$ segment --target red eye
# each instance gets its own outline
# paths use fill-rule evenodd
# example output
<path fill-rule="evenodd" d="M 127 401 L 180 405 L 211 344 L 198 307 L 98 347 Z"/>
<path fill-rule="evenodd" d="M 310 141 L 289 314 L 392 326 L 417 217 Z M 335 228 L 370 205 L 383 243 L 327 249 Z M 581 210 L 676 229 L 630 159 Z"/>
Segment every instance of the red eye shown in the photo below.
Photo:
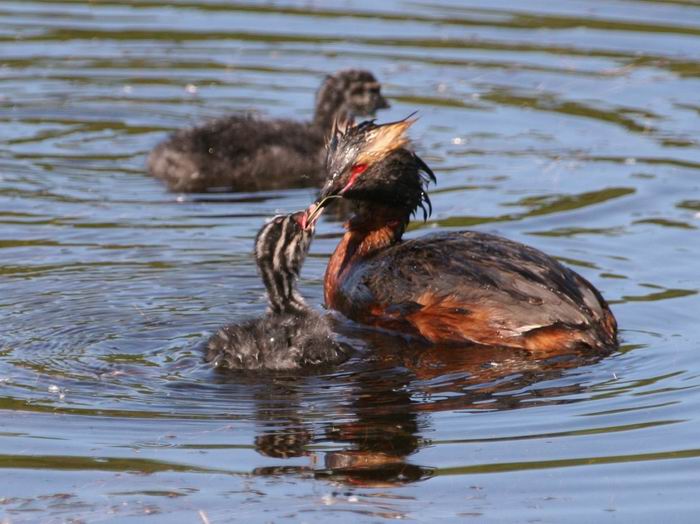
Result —
<path fill-rule="evenodd" d="M 365 164 L 354 164 L 351 171 L 351 176 L 354 177 L 359 175 L 365 171 L 369 165 Z"/>
<path fill-rule="evenodd" d="M 358 176 L 366 170 L 368 166 L 367 164 L 354 164 L 351 169 L 351 173 L 348 181 L 341 191 L 339 193 L 341 195 L 351 187 L 355 182 Z"/>

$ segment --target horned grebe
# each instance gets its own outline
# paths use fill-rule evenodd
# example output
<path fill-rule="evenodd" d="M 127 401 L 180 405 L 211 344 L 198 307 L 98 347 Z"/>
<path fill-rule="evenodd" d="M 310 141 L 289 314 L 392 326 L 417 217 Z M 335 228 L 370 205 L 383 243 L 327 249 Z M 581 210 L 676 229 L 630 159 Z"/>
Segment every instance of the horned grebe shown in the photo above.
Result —
<path fill-rule="evenodd" d="M 341 196 L 355 203 L 355 214 L 346 224 L 346 233 L 332 255 L 326 271 L 324 287 L 326 305 L 358 322 L 416 336 L 433 343 L 477 344 L 549 351 L 580 346 L 601 349 L 614 348 L 618 341 L 616 320 L 602 296 L 587 280 L 539 250 L 498 236 L 472 231 L 438 233 L 404 241 L 402 237 L 411 215 L 421 206 L 426 217 L 432 211 L 425 189 L 429 180 L 435 180 L 432 171 L 418 156 L 406 149 L 405 131 L 414 121 L 403 121 L 382 125 L 366 122 L 342 131 L 336 130 L 329 144 L 326 163 L 328 180 L 321 193 L 320 202 L 309 207 L 309 216 L 315 219 L 332 196 Z"/>

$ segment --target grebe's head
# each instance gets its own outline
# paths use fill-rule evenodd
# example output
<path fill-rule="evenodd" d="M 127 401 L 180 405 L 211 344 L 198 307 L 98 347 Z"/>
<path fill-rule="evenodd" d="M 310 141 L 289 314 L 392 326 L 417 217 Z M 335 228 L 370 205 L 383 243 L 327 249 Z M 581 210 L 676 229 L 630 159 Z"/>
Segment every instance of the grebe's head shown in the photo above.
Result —
<path fill-rule="evenodd" d="M 327 147 L 326 167 L 328 179 L 315 206 L 316 214 L 336 197 L 340 197 L 352 200 L 368 202 L 386 207 L 406 210 L 410 213 L 421 207 L 425 218 L 431 213 L 430 201 L 425 190 L 429 181 L 436 181 L 433 171 L 414 153 L 405 148 L 409 141 L 404 133 L 416 121 L 410 118 L 399 121 L 380 125 L 373 122 L 364 122 L 357 125 L 349 125 L 344 129 L 336 126 Z"/>
<path fill-rule="evenodd" d="M 261 228 L 256 238 L 255 247 L 255 257 L 259 270 L 268 292 L 268 297 L 271 311 L 276 313 L 305 311 L 307 307 L 303 299 L 296 289 L 296 283 L 314 234 L 316 217 L 309 220 L 306 210 L 290 214 L 275 216 Z"/>
<path fill-rule="evenodd" d="M 326 77 L 318 92 L 316 99 L 316 121 L 328 132 L 334 121 L 338 118 L 342 119 L 354 116 L 362 117 L 371 116 L 381 109 L 387 108 L 391 105 L 381 93 L 381 85 L 370 71 L 356 69 L 349 69 L 340 71 Z"/>
<path fill-rule="evenodd" d="M 390 107 L 389 102 L 381 95 L 381 85 L 372 73 L 365 70 L 350 69 L 337 72 L 334 76 L 338 84 L 342 91 L 346 107 L 350 113 L 355 116 L 367 116 L 374 115 L 377 110 Z"/>

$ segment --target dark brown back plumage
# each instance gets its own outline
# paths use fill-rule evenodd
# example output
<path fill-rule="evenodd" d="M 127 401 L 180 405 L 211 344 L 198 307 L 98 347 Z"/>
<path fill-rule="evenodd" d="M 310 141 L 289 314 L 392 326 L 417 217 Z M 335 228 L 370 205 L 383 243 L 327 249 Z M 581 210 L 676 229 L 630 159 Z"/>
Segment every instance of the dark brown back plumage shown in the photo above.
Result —
<path fill-rule="evenodd" d="M 470 231 L 438 233 L 403 242 L 402 235 L 412 213 L 421 206 L 426 215 L 431 211 L 425 190 L 427 183 L 434 175 L 419 157 L 404 148 L 402 136 L 411 121 L 380 125 L 365 123 L 337 134 L 330 143 L 327 160 L 328 180 L 321 193 L 323 204 L 333 201 L 325 197 L 339 195 L 355 203 L 356 214 L 346 224 L 347 231 L 331 258 L 325 277 L 325 299 L 328 306 L 359 322 L 412 335 L 434 343 L 475 344 L 512 347 L 548 352 L 580 346 L 608 350 L 617 345 L 617 328 L 615 319 L 601 294 L 584 278 L 537 249 L 493 235 Z"/>

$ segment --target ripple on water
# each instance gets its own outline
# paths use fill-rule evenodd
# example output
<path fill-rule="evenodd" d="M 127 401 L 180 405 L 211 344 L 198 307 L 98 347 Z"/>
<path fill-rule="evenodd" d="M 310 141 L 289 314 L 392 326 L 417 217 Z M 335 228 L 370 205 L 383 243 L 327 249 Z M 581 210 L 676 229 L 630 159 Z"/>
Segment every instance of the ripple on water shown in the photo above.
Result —
<path fill-rule="evenodd" d="M 697 422 L 700 415 L 697 314 L 698 140 L 699 10 L 692 2 L 541 3 L 357 2 L 350 5 L 308 5 L 292 1 L 267 5 L 205 1 L 132 3 L 36 0 L 4 3 L 0 9 L 0 383 L 0 467 L 12 477 L 0 501 L 9 520 L 105 520 L 161 514 L 174 521 L 228 521 L 234 506 L 239 520 L 358 520 L 475 518 L 486 521 L 691 520 L 697 512 Z M 220 374 L 201 363 L 200 344 L 219 325 L 262 313 L 265 299 L 250 256 L 253 237 L 265 216 L 304 207 L 314 195 L 313 189 L 244 194 L 173 195 L 143 173 L 146 153 L 171 130 L 226 113 L 254 109 L 263 115 L 309 118 L 313 95 L 325 73 L 358 65 L 376 72 L 393 107 L 380 117 L 394 120 L 419 109 L 420 122 L 412 130 L 417 148 L 438 174 L 431 220 L 412 224 L 410 234 L 468 228 L 503 234 L 550 252 L 594 282 L 612 303 L 622 329 L 622 347 L 612 355 L 575 355 L 536 359 L 518 352 L 416 348 L 391 337 L 343 332 L 359 352 L 339 369 L 304 376 Z M 339 222 L 322 223 L 301 281 L 311 303 L 321 304 L 323 268 L 342 231 Z"/>

